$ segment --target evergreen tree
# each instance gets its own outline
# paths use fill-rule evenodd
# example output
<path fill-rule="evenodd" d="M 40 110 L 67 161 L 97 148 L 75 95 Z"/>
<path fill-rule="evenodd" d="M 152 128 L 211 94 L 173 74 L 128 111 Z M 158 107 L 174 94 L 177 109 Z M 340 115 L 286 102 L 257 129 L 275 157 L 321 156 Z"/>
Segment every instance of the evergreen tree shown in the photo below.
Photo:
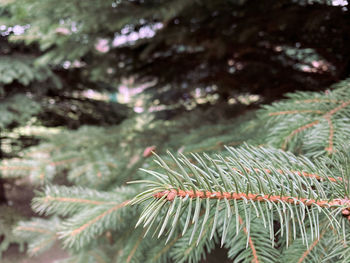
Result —
<path fill-rule="evenodd" d="M 347 262 L 349 255 L 345 245 L 348 240 L 349 192 L 348 178 L 349 168 L 348 146 L 346 142 L 349 138 L 349 80 L 340 83 L 325 93 L 300 93 L 290 94 L 289 99 L 268 106 L 246 120 L 239 120 L 234 123 L 220 124 L 212 132 L 213 124 L 194 129 L 191 133 L 196 135 L 197 143 L 188 132 L 185 119 L 170 123 L 156 122 L 140 125 L 140 119 L 129 120 L 112 129 L 85 128 L 49 137 L 47 144 L 32 147 L 23 160 L 9 160 L 1 166 L 7 177 L 30 174 L 34 181 L 49 182 L 65 170 L 67 179 L 75 185 L 70 187 L 48 184 L 33 201 L 33 209 L 39 213 L 54 216 L 50 219 L 35 219 L 20 223 L 15 232 L 29 241 L 29 253 L 36 254 L 48 248 L 54 241 L 59 240 L 71 251 L 73 260 L 94 262 L 103 257 L 108 262 L 118 261 L 125 262 L 198 262 L 215 247 L 222 246 L 228 250 L 227 257 L 236 262 L 323 262 Z M 147 156 L 141 157 L 142 151 L 150 141 L 156 143 L 159 156 L 155 164 Z M 242 144 L 243 140 L 249 144 L 238 146 L 231 146 L 221 150 L 223 144 L 233 143 Z M 162 149 L 178 150 L 179 154 L 163 153 Z M 136 185 L 129 182 L 134 179 L 139 179 Z M 173 138 L 166 138 L 170 134 L 179 134 Z M 187 152 L 207 152 L 187 155 Z M 135 172 L 141 165 L 143 172 Z"/>
<path fill-rule="evenodd" d="M 191 91 L 198 89 L 219 95 L 222 105 L 229 98 L 243 92 L 247 92 L 264 95 L 264 99 L 271 101 L 293 90 L 314 90 L 325 89 L 331 84 L 347 77 L 349 69 L 349 15 L 346 6 L 335 6 L 331 0 L 309 1 L 302 0 L 262 1 L 231 0 L 227 1 L 196 0 L 104 1 L 97 0 L 86 2 L 75 0 L 68 4 L 63 2 L 58 4 L 53 0 L 21 0 L 10 2 L 9 7 L 13 15 L 13 24 L 31 25 L 22 35 L 12 36 L 12 40 L 39 43 L 44 52 L 37 62 L 44 65 L 52 65 L 84 63 L 84 78 L 110 83 L 131 76 L 142 82 L 150 84 L 148 90 L 153 99 L 159 99 L 162 103 L 173 104 L 180 101 L 189 101 L 194 97 Z"/>
<path fill-rule="evenodd" d="M 21 43 L 9 42 L 9 38 L 23 33 L 29 26 L 11 24 L 12 13 L 7 5 L 0 5 L 1 18 L 0 37 L 0 160 L 21 156 L 23 150 L 27 147 L 38 144 L 43 137 L 34 132 L 23 131 L 30 126 L 65 126 L 69 128 L 76 128 L 84 124 L 95 124 L 104 125 L 112 123 L 119 123 L 127 112 L 126 108 L 116 103 L 110 104 L 104 102 L 91 100 L 86 98 L 82 99 L 78 94 L 90 89 L 102 90 L 101 86 L 96 86 L 91 82 L 79 80 L 76 76 L 80 69 L 65 70 L 61 67 L 52 67 L 36 64 L 35 59 L 42 54 L 37 44 L 25 45 Z M 4 211 L 0 216 L 0 255 L 8 246 L 12 242 L 19 242 L 23 248 L 23 242 L 19 239 L 14 237 L 9 229 L 21 218 L 21 212 L 8 206 L 8 198 L 6 197 L 5 184 L 13 185 L 13 180 L 3 175 L 3 169 L 0 169 L 0 209 Z M 100 118 L 108 112 L 109 118 Z"/>
<path fill-rule="evenodd" d="M 348 12 L 345 6 L 333 6 L 331 1 L 126 1 L 60 2 L 48 0 L 5 1 L 1 9 L 6 25 L 1 40 L 8 46 L 1 51 L 0 69 L 7 73 L 0 76 L 0 126 L 8 138 L 28 136 L 39 141 L 6 150 L 0 168 L 2 178 L 8 182 L 26 176 L 38 189 L 31 206 L 38 216 L 17 223 L 13 233 L 26 243 L 29 255 L 36 256 L 59 242 L 71 255 L 62 262 L 215 262 L 210 256 L 219 255 L 229 262 L 348 262 L 350 257 L 349 238 L 350 203 L 349 199 L 350 79 L 342 80 L 349 74 Z M 116 103 L 87 99 L 82 93 L 89 90 L 114 94 L 126 77 L 136 82 L 135 87 L 144 90 L 127 105 L 132 109 L 142 103 L 143 113 L 137 114 Z M 0 216 L 0 235 L 7 237 L 0 250 L 5 250 L 14 237 L 3 227 L 5 220 Z M 280 99 L 286 91 L 313 90 L 289 93 L 284 99 L 257 108 L 261 103 Z M 22 129 L 28 124 L 42 126 L 36 129 Z"/>

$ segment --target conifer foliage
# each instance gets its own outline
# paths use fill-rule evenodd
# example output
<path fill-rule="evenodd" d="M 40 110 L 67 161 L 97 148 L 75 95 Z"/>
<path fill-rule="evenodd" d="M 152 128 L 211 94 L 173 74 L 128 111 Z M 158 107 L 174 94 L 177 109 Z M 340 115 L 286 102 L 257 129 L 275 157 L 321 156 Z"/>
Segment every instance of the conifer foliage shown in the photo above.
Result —
<path fill-rule="evenodd" d="M 288 99 L 265 106 L 255 114 L 232 123 L 221 123 L 211 134 L 207 132 L 212 125 L 199 127 L 194 132 L 198 134 L 207 134 L 207 139 L 199 138 L 197 143 L 192 140 L 191 149 L 179 146 L 188 145 L 186 127 L 188 121 L 179 119 L 176 125 L 168 125 L 150 120 L 149 128 L 139 130 L 137 126 L 142 118 L 128 121 L 110 131 L 95 143 L 90 141 L 93 130 L 84 128 L 65 134 L 61 138 L 72 138 L 72 143 L 61 144 L 60 135 L 53 135 L 46 144 L 33 147 L 22 160 L 9 160 L 0 167 L 6 176 L 25 176 L 34 169 L 42 169 L 45 179 L 38 177 L 37 182 L 46 185 L 33 200 L 32 208 L 40 214 L 48 215 L 49 219 L 34 219 L 19 224 L 14 232 L 29 241 L 29 253 L 35 255 L 46 249 L 56 240 L 71 252 L 71 260 L 94 262 L 103 259 L 108 262 L 200 262 L 216 247 L 226 247 L 227 258 L 234 262 L 347 262 L 350 255 L 347 248 L 350 210 L 349 161 L 347 140 L 350 110 L 347 102 L 350 98 L 347 79 L 331 88 L 326 92 L 290 94 Z M 158 143 L 155 158 L 142 157 L 143 149 L 148 148 L 141 143 L 145 137 L 156 145 L 160 138 L 164 135 L 163 145 Z M 60 186 L 49 183 L 63 171 L 67 171 L 67 179 L 77 186 Z M 125 132 L 138 147 L 116 141 Z M 113 152 L 106 152 L 105 146 L 114 142 L 122 147 L 113 147 Z M 317 134 L 316 129 L 320 130 L 319 139 L 310 142 L 312 134 Z M 176 133 L 180 135 L 173 140 L 166 137 L 169 132 Z M 281 122 L 286 124 L 285 132 L 277 132 L 281 128 Z M 102 157 L 95 164 L 91 158 L 97 155 Z M 85 136 L 87 141 L 73 139 Z M 130 161 L 123 167 L 124 158 Z M 225 146 L 237 141 L 236 146 Z M 333 149 L 328 151 L 331 140 Z"/>
<path fill-rule="evenodd" d="M 347 262 L 349 255 L 332 251 L 318 253 L 312 252 L 324 243 L 336 247 L 335 251 L 342 251 L 347 240 L 350 210 L 348 174 L 349 170 L 348 141 L 349 137 L 349 97 L 348 81 L 344 81 L 327 93 L 298 93 L 289 95 L 289 99 L 266 106 L 260 113 L 260 119 L 267 124 L 267 136 L 263 140 L 268 145 L 280 145 L 282 149 L 251 146 L 227 147 L 226 151 L 211 155 L 192 154 L 190 159 L 183 156 L 175 157 L 169 153 L 172 161 L 165 161 L 159 156 L 156 161 L 162 171 L 146 170 L 156 179 L 139 181 L 142 185 L 147 185 L 147 189 L 132 200 L 132 204 L 146 204 L 137 223 L 143 225 L 147 230 L 159 236 L 166 233 L 168 242 L 179 227 L 183 234 L 190 232 L 189 245 L 201 242 L 202 238 L 211 240 L 215 232 L 219 231 L 221 246 L 225 245 L 230 249 L 228 256 L 239 262 L 252 262 L 303 262 L 306 258 L 312 262 L 321 262 L 326 259 Z M 277 253 L 257 249 L 261 245 L 268 244 L 270 239 L 270 250 L 278 249 Z M 284 150 L 301 151 L 310 156 L 295 156 L 292 152 Z M 238 238 L 240 231 L 246 234 L 245 238 Z M 232 239 L 241 241 L 242 247 L 238 246 Z M 209 237 L 203 234 L 204 230 L 212 232 Z M 330 228 L 333 236 L 328 234 Z M 251 257 L 242 256 L 248 253 Z M 289 116 L 282 119 L 283 114 Z M 281 257 L 273 257 L 278 253 Z M 265 234 L 259 232 L 264 229 Z M 251 251 L 247 252 L 249 246 Z"/>
<path fill-rule="evenodd" d="M 209 263 L 217 255 L 227 262 L 245 263 L 350 262 L 350 145 L 350 82 L 349 75 L 350 55 L 348 8 L 326 1 L 165 0 L 85 1 L 20 0 L 0 2 L 0 190 L 3 185 L 25 180 L 37 188 L 30 206 L 37 215 L 30 218 L 17 217 L 13 207 L 4 203 L 13 216 L 4 218 L 2 204 L 0 215 L 0 253 L 16 242 L 33 258 L 50 249 L 57 242 L 70 256 L 60 262 L 96 262 L 157 263 L 172 262 Z M 142 91 L 120 104 L 122 87 L 131 92 Z M 30 143 L 14 146 L 24 135 L 31 138 Z"/>

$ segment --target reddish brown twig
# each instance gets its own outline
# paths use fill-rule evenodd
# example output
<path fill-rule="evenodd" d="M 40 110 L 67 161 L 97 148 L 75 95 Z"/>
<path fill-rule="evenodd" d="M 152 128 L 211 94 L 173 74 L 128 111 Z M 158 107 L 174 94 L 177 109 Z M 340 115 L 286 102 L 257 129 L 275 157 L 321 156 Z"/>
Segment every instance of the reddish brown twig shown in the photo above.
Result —
<path fill-rule="evenodd" d="M 94 224 L 105 217 L 106 216 L 119 209 L 125 206 L 129 203 L 129 200 L 126 201 L 120 204 L 118 204 L 112 207 L 105 211 L 101 214 L 90 220 L 86 223 L 78 228 L 74 229 L 70 234 L 71 236 L 75 236 L 79 234 L 87 228 Z"/>
<path fill-rule="evenodd" d="M 318 206 L 328 208 L 341 206 L 345 206 L 344 210 L 350 210 L 350 199 L 335 199 L 330 201 L 328 200 L 318 200 L 303 198 L 288 196 L 280 196 L 270 195 L 238 193 L 230 192 L 216 192 L 202 191 L 182 190 L 178 190 L 172 189 L 159 192 L 155 193 L 153 196 L 158 199 L 165 196 L 168 201 L 173 201 L 177 195 L 177 197 L 185 198 L 187 196 L 190 198 L 196 198 L 198 197 L 203 199 L 206 198 L 212 199 L 245 200 L 243 199 L 261 202 L 269 201 L 272 202 L 277 203 L 281 201 L 286 202 L 291 204 L 295 204 L 302 203 L 307 206 L 318 205 Z"/>
<path fill-rule="evenodd" d="M 288 111 L 273 112 L 269 113 L 269 116 L 274 116 L 283 115 L 292 114 L 309 113 L 313 113 L 320 114 L 325 113 L 319 110 L 290 110 Z"/>
<path fill-rule="evenodd" d="M 350 105 L 350 100 L 346 101 L 339 101 L 340 105 L 334 108 L 322 115 L 322 118 L 326 119 L 328 123 L 330 132 L 328 142 L 328 146 L 325 150 L 329 152 L 330 153 L 334 152 L 333 146 L 334 128 L 331 118 L 333 115 L 346 107 Z M 286 149 L 288 142 L 297 134 L 305 130 L 314 126 L 320 122 L 319 120 L 315 120 L 292 131 L 285 139 L 282 145 L 282 149 Z M 278 112 L 274 113 L 270 113 L 269 116 L 278 115 L 282 112 Z M 292 115 L 293 111 L 284 111 Z M 298 110 L 293 112 L 298 113 Z M 314 102 L 320 102 L 316 100 L 315 100 Z M 305 113 L 308 110 L 304 110 Z M 310 109 L 308 112 L 312 112 Z"/>
<path fill-rule="evenodd" d="M 250 247 L 252 251 L 253 259 L 251 262 L 254 263 L 259 263 L 259 262 L 256 249 L 255 250 L 255 246 L 251 237 L 250 235 L 249 237 L 248 242 Z M 248 232 L 246 228 L 246 227 L 243 226 L 243 222 L 242 218 L 239 215 L 239 222 L 243 227 L 244 234 L 245 233 L 248 237 Z"/>
<path fill-rule="evenodd" d="M 288 142 L 297 134 L 309 128 L 313 127 L 313 126 L 318 124 L 319 122 L 319 120 L 316 120 L 316 121 L 309 123 L 298 128 L 294 130 L 286 137 L 282 146 L 282 148 L 284 151 L 287 147 Z"/>
<path fill-rule="evenodd" d="M 310 253 L 313 248 L 314 250 L 314 248 L 318 243 L 325 233 L 326 231 L 326 229 L 324 229 L 320 235 L 318 239 L 315 240 L 307 250 L 306 250 L 298 261 L 298 263 L 302 263 L 305 259 Z"/>

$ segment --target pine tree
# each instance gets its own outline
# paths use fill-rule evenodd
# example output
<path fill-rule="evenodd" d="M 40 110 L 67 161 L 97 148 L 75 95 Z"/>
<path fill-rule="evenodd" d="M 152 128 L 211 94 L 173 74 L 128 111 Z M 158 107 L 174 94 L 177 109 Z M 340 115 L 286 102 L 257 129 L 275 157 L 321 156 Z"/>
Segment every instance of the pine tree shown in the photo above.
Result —
<path fill-rule="evenodd" d="M 293 90 L 314 90 L 325 89 L 331 84 L 348 76 L 350 45 L 348 37 L 349 28 L 347 7 L 333 5 L 333 1 L 327 0 L 314 1 L 268 0 L 220 0 L 216 1 L 206 0 L 163 0 L 103 1 L 97 0 L 86 2 L 75 0 L 69 4 L 52 0 L 19 0 L 6 4 L 13 15 L 12 24 L 31 25 L 23 34 L 10 37 L 15 41 L 25 41 L 25 43 L 39 43 L 44 52 L 36 62 L 42 65 L 60 65 L 64 62 L 68 65 L 84 63 L 84 78 L 109 83 L 122 80 L 127 77 L 135 77 L 137 81 L 149 84 L 147 91 L 153 99 L 168 105 L 183 101 L 189 102 L 194 97 L 192 93 L 196 89 L 218 95 L 222 103 L 243 92 L 248 92 L 263 95 L 265 100 L 272 101 Z"/>
<path fill-rule="evenodd" d="M 61 125 L 71 128 L 75 128 L 83 124 L 98 124 L 105 125 L 109 123 L 117 123 L 121 121 L 127 111 L 125 107 L 115 103 L 113 104 L 85 99 L 80 99 L 75 93 L 90 89 L 93 83 L 86 81 L 82 81 L 75 76 L 79 70 L 64 70 L 37 64 L 34 60 L 42 53 L 36 44 L 25 45 L 21 43 L 10 42 L 8 38 L 19 34 L 27 29 L 26 25 L 17 25 L 10 22 L 12 15 L 7 5 L 0 4 L 1 23 L 7 23 L 7 25 L 1 24 L 0 31 L 0 160 L 20 157 L 25 148 L 38 144 L 43 137 L 36 131 L 32 132 L 24 131 L 30 126 L 56 126 Z M 14 185 L 14 178 L 5 178 L 3 169 L 0 169 L 0 209 L 5 212 L 0 214 L 0 256 L 8 247 L 11 243 L 18 242 L 23 251 L 23 241 L 13 236 L 10 230 L 23 216 L 16 208 L 10 207 L 4 185 Z M 108 118 L 101 119 L 101 115 L 107 112 L 111 113 Z M 94 90 L 102 89 L 100 87 L 95 87 Z"/>
<path fill-rule="evenodd" d="M 38 189 L 31 206 L 39 216 L 24 220 L 0 218 L 0 235 L 6 236 L 0 250 L 5 250 L 11 242 L 26 242 L 29 256 L 38 255 L 58 242 L 71 254 L 64 262 L 203 262 L 213 254 L 220 255 L 230 262 L 349 262 L 348 233 L 350 216 L 349 185 L 349 130 L 350 80 L 338 81 L 347 77 L 349 72 L 348 13 L 346 7 L 332 5 L 331 1 L 182 1 L 73 1 L 69 3 L 46 0 L 4 1 L 0 7 L 6 26 L 1 39 L 7 46 L 1 50 L 0 70 L 7 73 L 0 76 L 0 126 L 9 138 L 27 135 L 39 141 L 7 151 L 0 165 L 1 177 L 8 182 L 25 177 Z M 80 94 L 88 90 L 115 94 L 119 85 L 125 78 L 134 79 L 136 88 L 142 84 L 143 92 L 127 105 L 132 108 L 142 101 L 143 114 L 133 113 L 121 105 L 88 99 Z M 289 93 L 286 98 L 256 109 L 260 103 L 281 99 L 286 91 L 317 90 Z M 15 223 L 14 236 L 4 226 Z M 19 26 L 24 31 L 16 35 L 14 26 Z M 23 129 L 28 124 L 41 126 Z M 155 108 L 165 110 L 152 113 Z"/>
<path fill-rule="evenodd" d="M 108 130 L 85 128 L 49 137 L 46 144 L 33 147 L 27 153 L 27 158 L 3 163 L 2 169 L 5 176 L 26 176 L 29 172 L 35 182 L 51 182 L 65 170 L 68 181 L 75 185 L 68 187 L 48 183 L 33 201 L 33 209 L 40 214 L 51 216 L 47 219 L 34 219 L 19 224 L 15 231 L 29 242 L 29 253 L 34 255 L 48 248 L 57 239 L 73 254 L 69 260 L 119 262 L 199 262 L 216 247 L 224 247 L 227 251 L 227 257 L 235 262 L 347 262 L 350 255 L 347 248 L 350 207 L 348 199 L 349 192 L 348 175 L 349 171 L 348 146 L 346 142 L 349 138 L 349 81 L 345 80 L 334 86 L 325 93 L 299 92 L 290 94 L 289 98 L 264 107 L 256 113 L 232 123 L 218 124 L 214 130 L 208 133 L 215 125 L 202 125 L 190 133 L 201 136 L 196 141 L 185 131 L 188 124 L 185 119 L 167 123 L 151 120 L 146 124 L 140 125 L 140 119 L 130 120 Z M 142 150 L 146 148 L 145 138 L 157 146 L 155 163 L 146 155 L 142 157 Z M 167 138 L 167 134 L 179 134 L 173 138 Z M 138 167 L 143 167 L 141 172 L 137 172 Z M 172 150 L 166 154 L 165 149 Z"/>

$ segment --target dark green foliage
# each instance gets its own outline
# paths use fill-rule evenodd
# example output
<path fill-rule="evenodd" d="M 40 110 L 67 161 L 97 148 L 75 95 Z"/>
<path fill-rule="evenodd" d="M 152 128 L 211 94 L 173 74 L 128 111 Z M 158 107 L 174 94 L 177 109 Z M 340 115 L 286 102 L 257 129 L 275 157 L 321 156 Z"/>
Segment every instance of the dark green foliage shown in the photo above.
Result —
<path fill-rule="evenodd" d="M 0 118 L 0 128 L 3 129 L 8 126 L 26 122 L 30 120 L 30 118 L 37 114 L 41 110 L 40 105 L 27 97 L 22 95 L 16 95 L 5 100 L 7 101 L 3 101 L 0 106 L 1 115 Z"/>
<path fill-rule="evenodd" d="M 195 1 L 178 0 L 166 1 L 103 1 L 83 2 L 75 0 L 67 4 L 44 0 L 16 1 L 6 5 L 14 17 L 8 24 L 31 25 L 23 35 L 10 36 L 12 40 L 39 43 L 43 53 L 37 62 L 42 65 L 60 65 L 67 61 L 72 65 L 84 64 L 82 74 L 92 80 L 107 81 L 120 80 L 128 76 L 137 76 L 138 80 L 146 83 L 152 80 L 156 80 L 149 90 L 154 98 L 168 104 L 183 101 L 190 102 L 195 89 L 201 89 L 205 93 L 219 93 L 221 103 L 228 98 L 237 96 L 240 91 L 262 94 L 269 101 L 279 97 L 288 91 L 307 89 L 317 90 L 347 76 L 349 65 L 349 40 L 347 36 L 349 30 L 348 13 L 346 7 L 331 5 L 331 1 L 273 1 L 269 0 L 259 1 L 224 0 L 216 1 L 205 0 Z"/>
<path fill-rule="evenodd" d="M 344 261 L 348 255 L 342 244 L 347 241 L 348 221 L 341 213 L 349 208 L 348 202 L 340 203 L 336 200 L 346 200 L 349 195 L 348 175 L 349 171 L 348 147 L 342 143 L 334 144 L 336 151 L 329 153 L 323 151 L 309 154 L 309 158 L 274 148 L 240 145 L 242 140 L 253 144 L 273 145 L 275 137 L 255 132 L 257 127 L 261 130 L 274 130 L 279 124 L 274 114 L 266 121 L 270 112 L 275 112 L 280 103 L 283 110 L 300 98 L 323 99 L 342 94 L 342 100 L 347 101 L 349 97 L 345 88 L 349 83 L 345 81 L 328 93 L 301 93 L 293 95 L 286 101 L 277 103 L 260 111 L 257 119 L 255 114 L 250 114 L 233 123 L 221 122 L 214 125 L 199 125 L 201 118 L 188 124 L 189 115 L 174 122 L 148 119 L 144 115 L 125 121 L 121 125 L 109 128 L 84 127 L 76 131 L 66 131 L 46 136 L 47 143 L 32 148 L 19 160 L 9 160 L 3 164 L 5 175 L 9 178 L 31 174 L 40 183 L 50 182 L 65 171 L 66 178 L 76 186 L 47 186 L 34 198 L 32 207 L 36 212 L 58 216 L 56 235 L 66 248 L 70 248 L 73 260 L 93 260 L 99 254 L 101 258 L 120 259 L 124 262 L 200 262 L 216 247 L 221 246 L 227 249 L 227 258 L 235 262 L 297 262 L 302 259 L 306 262 L 317 262 L 331 258 L 332 262 Z M 237 194 L 238 198 L 218 199 L 192 196 L 189 192 L 188 196 L 168 197 L 172 189 L 186 191 L 209 192 L 215 195 L 222 193 Z M 345 106 L 332 114 L 332 120 L 336 123 L 341 119 L 346 126 L 349 108 Z M 156 163 L 142 156 L 144 149 L 150 145 L 157 145 L 156 150 L 161 157 L 156 157 Z M 39 244 L 44 237 L 38 231 L 32 238 L 34 244 Z M 308 137 L 298 136 L 295 143 L 302 146 L 308 141 Z M 339 136 L 348 136 L 346 129 L 334 133 L 334 141 Z M 137 178 L 140 186 L 133 184 L 117 187 Z M 21 235 L 26 233 L 20 225 L 15 232 Z M 28 172 L 24 167 L 42 167 Z M 334 105 L 325 104 L 325 112 Z M 331 251 L 323 251 L 323 247 L 332 247 Z M 223 144 L 234 144 L 224 150 Z M 164 154 L 167 148 L 175 154 Z M 182 151 L 195 153 L 183 156 Z M 190 136 L 188 130 L 200 137 Z M 263 197 L 265 202 L 258 201 L 258 196 Z M 35 245 L 29 253 L 36 253 Z M 138 167 L 147 172 L 137 172 Z M 265 127 L 261 129 L 261 122 L 265 122 Z M 324 229 L 332 229 L 330 234 Z"/>
<path fill-rule="evenodd" d="M 324 93 L 320 93 L 300 92 L 287 95 L 289 100 L 281 101 L 265 107 L 260 116 L 261 122 L 267 122 L 270 127 L 266 132 L 268 136 L 267 139 L 271 145 L 298 152 L 302 152 L 309 156 L 319 156 L 326 153 L 331 154 L 339 151 L 346 140 L 350 137 L 349 112 L 347 108 L 350 103 L 349 97 L 350 92 L 349 79 L 335 85 L 333 90 L 329 90 Z"/>
<path fill-rule="evenodd" d="M 143 224 L 145 228 L 159 236 L 166 233 L 169 237 L 178 228 L 185 234 L 190 221 L 194 224 L 190 232 L 189 245 L 197 243 L 201 238 L 206 239 L 202 229 L 212 229 L 213 234 L 218 228 L 222 243 L 229 249 L 228 256 L 236 262 L 286 262 L 320 262 L 327 259 L 346 262 L 348 255 L 343 244 L 347 242 L 348 220 L 344 218 L 343 214 L 347 215 L 350 207 L 348 202 L 349 192 L 348 176 L 349 170 L 348 146 L 343 141 L 349 139 L 348 129 L 340 128 L 349 124 L 348 81 L 343 81 L 327 94 L 313 93 L 303 93 L 291 94 L 289 100 L 268 106 L 261 110 L 259 122 L 264 121 L 270 136 L 261 136 L 260 141 L 273 145 L 280 137 L 285 138 L 285 134 L 277 131 L 282 128 L 289 130 L 286 134 L 293 134 L 293 124 L 304 127 L 311 120 L 306 118 L 305 123 L 297 119 L 299 112 L 314 113 L 324 110 L 320 118 L 329 118 L 332 122 L 342 124 L 333 127 L 336 132 L 332 133 L 329 128 L 326 136 L 313 141 L 307 136 L 298 136 L 294 140 L 295 145 L 310 145 L 319 151 L 312 151 L 307 148 L 302 150 L 312 158 L 296 156 L 289 152 L 268 148 L 246 146 L 237 148 L 228 147 L 227 151 L 212 156 L 193 154 L 189 159 L 182 156 L 163 159 L 158 156 L 156 162 L 161 169 L 145 170 L 156 179 L 138 181 L 148 188 L 134 198 L 133 204 L 145 203 L 138 224 Z M 316 144 L 329 145 L 329 134 L 333 135 L 333 151 L 326 151 Z M 294 114 L 293 118 L 280 118 L 287 110 L 289 114 Z M 306 102 L 316 109 L 303 108 Z M 291 107 L 302 102 L 303 106 L 296 109 Z M 299 131 L 307 133 L 311 126 Z M 162 220 L 160 224 L 153 225 L 158 219 Z M 203 248 L 198 247 L 197 253 L 203 252 Z M 326 246 L 333 250 L 322 250 Z M 298 149 L 286 144 L 292 150 Z M 210 224 L 209 214 L 214 224 Z M 171 221 L 180 215 L 180 219 Z M 340 100 L 339 105 L 332 105 Z"/>

